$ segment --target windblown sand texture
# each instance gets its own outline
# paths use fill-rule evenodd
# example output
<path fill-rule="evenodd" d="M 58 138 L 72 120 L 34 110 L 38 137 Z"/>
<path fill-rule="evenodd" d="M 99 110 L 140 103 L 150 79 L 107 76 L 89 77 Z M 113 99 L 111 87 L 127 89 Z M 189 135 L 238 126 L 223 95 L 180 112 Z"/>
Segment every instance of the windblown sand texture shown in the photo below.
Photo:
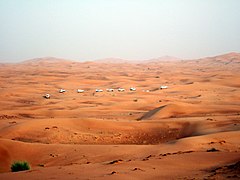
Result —
<path fill-rule="evenodd" d="M 178 60 L 165 61 L 155 59 L 142 62 L 131 63 L 126 61 L 112 62 L 111 59 L 83 63 L 53 58 L 43 58 L 31 60 L 16 64 L 0 64 L 0 179 L 115 179 L 215 179 L 240 179 L 240 53 L 230 53 L 219 56 L 187 61 Z M 12 163 L 18 160 L 24 160 L 29 162 L 32 170 L 12 173 L 10 168 Z M 115 88 L 125 88 L 126 92 L 106 92 L 107 88 Z M 46 100 L 43 96 L 47 93 L 51 94 L 51 98 Z M 101 93 L 94 92 L 96 88 L 105 90 Z M 68 91 L 64 93 L 58 92 L 61 87 Z M 160 85 L 167 85 L 168 89 L 160 89 Z M 77 89 L 84 89 L 85 93 L 77 93 Z M 136 87 L 136 91 L 129 91 L 129 87 Z"/>

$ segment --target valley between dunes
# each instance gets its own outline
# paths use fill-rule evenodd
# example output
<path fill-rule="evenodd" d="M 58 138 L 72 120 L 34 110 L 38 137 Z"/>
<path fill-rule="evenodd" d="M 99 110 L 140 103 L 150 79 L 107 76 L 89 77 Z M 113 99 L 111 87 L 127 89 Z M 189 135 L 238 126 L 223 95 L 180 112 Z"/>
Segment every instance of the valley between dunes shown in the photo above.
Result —
<path fill-rule="evenodd" d="M 52 58 L 35 59 L 15 64 L 0 64 L 0 179 L 195 179 L 224 179 L 229 178 L 240 179 L 240 53 L 230 53 L 222 55 L 195 60 L 150 61 L 138 63 L 125 62 L 113 63 L 109 61 L 77 62 Z M 28 161 L 32 170 L 12 173 L 10 168 L 12 163 L 18 160 Z M 43 96 L 47 93 L 51 94 L 51 98 L 46 100 Z M 106 88 L 114 88 L 115 92 L 106 92 Z M 118 92 L 116 88 L 125 88 L 126 92 Z M 167 85 L 168 89 L 160 89 L 160 85 Z M 85 93 L 77 93 L 77 89 L 84 89 Z M 62 88 L 67 89 L 65 93 L 57 92 Z M 99 93 L 94 92 L 97 88 L 105 90 Z M 129 91 L 129 87 L 136 87 L 136 91 Z"/>

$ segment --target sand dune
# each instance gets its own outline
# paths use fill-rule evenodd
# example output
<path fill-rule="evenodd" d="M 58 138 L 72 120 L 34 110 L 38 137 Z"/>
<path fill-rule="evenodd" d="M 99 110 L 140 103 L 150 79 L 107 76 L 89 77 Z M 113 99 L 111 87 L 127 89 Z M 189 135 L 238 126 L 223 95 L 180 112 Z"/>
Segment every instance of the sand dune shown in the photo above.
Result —
<path fill-rule="evenodd" d="M 121 65 L 109 61 L 89 62 L 79 62 L 53 58 L 42 58 L 31 60 L 16 64 L 0 64 L 0 71 L 0 167 L 0 179 L 122 179 L 205 179 L 239 178 L 240 144 L 239 140 L 240 134 L 240 83 L 240 56 L 237 52 L 194 60 L 182 61 L 170 61 L 154 60 L 154 62 L 134 63 L 121 61 Z M 25 172 L 10 173 L 11 163 L 17 160 L 27 160 L 33 169 Z M 51 94 L 51 98 L 46 100 L 43 96 L 47 93 Z M 106 92 L 106 88 L 115 88 L 114 92 Z M 126 92 L 118 92 L 116 88 L 125 88 Z M 105 90 L 100 93 L 94 92 L 97 88 Z M 167 85 L 168 89 L 160 89 L 160 85 Z M 77 93 L 77 89 L 84 89 L 85 93 Z M 59 93 L 60 88 L 66 89 L 66 93 Z M 129 87 L 135 87 L 137 91 L 130 91 Z"/>

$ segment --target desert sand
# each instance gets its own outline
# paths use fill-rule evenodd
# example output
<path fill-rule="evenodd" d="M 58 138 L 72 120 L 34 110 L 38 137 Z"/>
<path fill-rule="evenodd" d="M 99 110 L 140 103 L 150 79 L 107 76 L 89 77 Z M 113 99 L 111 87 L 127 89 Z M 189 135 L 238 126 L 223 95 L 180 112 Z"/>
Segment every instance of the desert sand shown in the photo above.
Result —
<path fill-rule="evenodd" d="M 119 61 L 119 63 L 113 62 L 109 58 L 105 61 L 79 62 L 54 58 L 41 58 L 14 64 L 0 64 L 0 175 L 0 179 L 122 179 L 240 179 L 240 53 L 229 53 L 227 54 L 194 60 L 160 60 L 156 59 L 140 62 Z M 19 160 L 27 161 L 31 166 L 31 171 L 11 172 L 11 163 Z M 106 92 L 107 88 L 115 88 L 125 88 L 126 92 Z M 51 94 L 51 98 L 46 100 L 43 96 L 47 93 Z M 62 93 L 58 92 L 60 88 L 64 88 L 68 92 Z M 94 92 L 97 88 L 105 90 L 100 93 Z M 85 93 L 77 93 L 77 89 L 84 89 Z M 160 89 L 160 85 L 167 85 L 167 89 Z M 129 87 L 135 87 L 137 91 L 129 91 Z"/>

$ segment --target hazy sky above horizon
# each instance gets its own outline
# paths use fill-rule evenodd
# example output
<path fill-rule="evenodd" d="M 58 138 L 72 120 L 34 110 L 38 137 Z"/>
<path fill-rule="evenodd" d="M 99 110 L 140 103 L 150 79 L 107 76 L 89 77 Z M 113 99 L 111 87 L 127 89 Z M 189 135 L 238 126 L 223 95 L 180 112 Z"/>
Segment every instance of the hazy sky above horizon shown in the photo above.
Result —
<path fill-rule="evenodd" d="M 240 0 L 0 0 L 0 62 L 16 62 L 33 58 L 49 56 L 80 60 L 90 60 L 111 57 L 136 60 L 148 59 L 167 55 L 174 56 L 186 59 L 222 54 L 233 51 L 240 52 Z"/>

